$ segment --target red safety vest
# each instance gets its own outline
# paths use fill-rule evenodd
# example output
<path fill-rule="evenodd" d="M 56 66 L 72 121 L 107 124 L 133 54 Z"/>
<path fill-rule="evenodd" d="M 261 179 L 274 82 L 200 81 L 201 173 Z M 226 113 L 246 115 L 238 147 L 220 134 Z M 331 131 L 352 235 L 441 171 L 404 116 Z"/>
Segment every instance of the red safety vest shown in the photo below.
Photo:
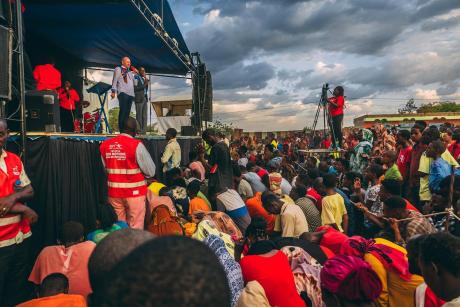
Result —
<path fill-rule="evenodd" d="M 136 197 L 146 195 L 147 189 L 145 178 L 139 167 L 136 158 L 136 151 L 137 147 L 141 142 L 129 136 L 123 135 L 118 136 L 105 141 L 101 144 L 100 149 L 101 154 L 104 161 L 106 170 L 108 175 L 108 193 L 109 197 L 120 198 L 125 198 Z"/>
<path fill-rule="evenodd" d="M 21 243 L 26 238 L 30 237 L 32 235 L 29 222 L 27 219 L 22 219 L 21 214 L 7 214 L 3 217 L 0 217 L 0 248 Z M 7 170 L 7 173 L 0 169 L 0 197 L 4 197 L 14 193 L 14 183 L 20 179 L 20 175 L 22 171 L 22 163 L 19 157 L 12 153 L 4 151 L 6 152 L 5 162 Z"/>

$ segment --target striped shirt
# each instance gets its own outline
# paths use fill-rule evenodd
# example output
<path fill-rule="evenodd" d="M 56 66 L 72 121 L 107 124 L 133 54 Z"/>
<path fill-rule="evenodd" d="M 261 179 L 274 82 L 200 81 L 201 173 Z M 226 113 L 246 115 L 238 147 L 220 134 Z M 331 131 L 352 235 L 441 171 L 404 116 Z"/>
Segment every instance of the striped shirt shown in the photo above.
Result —
<path fill-rule="evenodd" d="M 317 228 L 321 226 L 321 217 L 320 213 L 312 200 L 306 197 L 303 197 L 298 199 L 295 203 L 298 207 L 299 206 L 304 214 L 308 224 L 309 232 L 314 232 Z"/>

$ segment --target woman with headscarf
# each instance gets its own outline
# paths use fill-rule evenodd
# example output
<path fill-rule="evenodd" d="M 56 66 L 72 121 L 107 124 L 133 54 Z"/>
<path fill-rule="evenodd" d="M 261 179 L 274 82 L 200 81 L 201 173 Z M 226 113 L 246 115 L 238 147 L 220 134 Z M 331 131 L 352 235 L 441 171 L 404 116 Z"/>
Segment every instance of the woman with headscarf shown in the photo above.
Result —
<path fill-rule="evenodd" d="M 359 143 L 354 147 L 350 157 L 350 165 L 351 171 L 362 173 L 366 167 L 368 163 L 372 149 L 373 134 L 370 130 L 366 129 L 362 129 L 358 132 L 357 136 Z"/>
<path fill-rule="evenodd" d="M 354 306 L 375 306 L 374 302 L 379 296 L 382 291 L 382 284 L 379 278 L 368 263 L 358 257 L 350 256 L 340 255 L 328 260 L 325 264 L 320 275 L 321 281 L 322 295 L 325 305 L 329 307 Z M 396 306 L 407 306 L 402 304 Z"/>
<path fill-rule="evenodd" d="M 215 253 L 224 269 L 227 276 L 228 282 L 231 292 L 231 306 L 235 306 L 242 291 L 244 287 L 244 284 L 240 265 L 236 262 L 226 249 L 224 241 L 220 237 L 213 235 L 209 235 L 203 242 Z"/>
<path fill-rule="evenodd" d="M 383 288 L 382 292 L 376 301 L 377 306 L 414 306 L 415 289 L 423 282 L 423 278 L 417 275 L 414 275 L 409 272 L 409 265 L 407 257 L 407 251 L 403 248 L 391 242 L 384 239 L 378 238 L 374 240 L 368 240 L 362 237 L 354 236 L 345 241 L 342 245 L 340 254 L 358 257 L 369 263 L 380 279 L 382 283 Z"/>

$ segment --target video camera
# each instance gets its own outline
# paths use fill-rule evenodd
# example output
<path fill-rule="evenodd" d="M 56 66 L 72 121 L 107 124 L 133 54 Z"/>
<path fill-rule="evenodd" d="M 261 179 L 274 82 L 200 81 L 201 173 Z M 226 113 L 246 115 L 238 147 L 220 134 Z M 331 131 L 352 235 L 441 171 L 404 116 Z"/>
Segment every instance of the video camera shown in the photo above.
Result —
<path fill-rule="evenodd" d="M 327 103 L 328 96 L 327 96 L 329 89 L 329 85 L 330 84 L 327 83 L 323 84 L 322 88 L 321 101 L 323 105 L 326 105 Z"/>

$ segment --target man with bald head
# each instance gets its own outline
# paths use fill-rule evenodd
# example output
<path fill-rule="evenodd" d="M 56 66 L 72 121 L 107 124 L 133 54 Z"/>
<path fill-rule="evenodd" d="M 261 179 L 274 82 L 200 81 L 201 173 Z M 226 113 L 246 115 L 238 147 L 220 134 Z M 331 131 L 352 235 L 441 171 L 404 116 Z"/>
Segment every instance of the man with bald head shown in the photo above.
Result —
<path fill-rule="evenodd" d="M 123 57 L 121 60 L 121 66 L 117 66 L 114 71 L 112 85 L 111 94 L 112 100 L 117 94 L 120 109 L 119 113 L 118 122 L 120 133 L 123 128 L 123 124 L 129 116 L 132 104 L 135 96 L 134 87 L 135 71 L 137 74 L 137 70 L 131 66 L 131 60 L 127 57 Z"/>
<path fill-rule="evenodd" d="M 109 202 L 113 207 L 120 221 L 126 221 L 131 228 L 143 229 L 144 225 L 145 209 L 145 202 L 147 190 L 146 179 L 155 176 L 155 165 L 149 153 L 146 148 L 140 140 L 135 139 L 137 127 L 137 122 L 134 118 L 128 117 L 123 124 L 120 135 L 104 141 L 100 147 L 100 151 L 105 168 L 107 173 Z"/>

